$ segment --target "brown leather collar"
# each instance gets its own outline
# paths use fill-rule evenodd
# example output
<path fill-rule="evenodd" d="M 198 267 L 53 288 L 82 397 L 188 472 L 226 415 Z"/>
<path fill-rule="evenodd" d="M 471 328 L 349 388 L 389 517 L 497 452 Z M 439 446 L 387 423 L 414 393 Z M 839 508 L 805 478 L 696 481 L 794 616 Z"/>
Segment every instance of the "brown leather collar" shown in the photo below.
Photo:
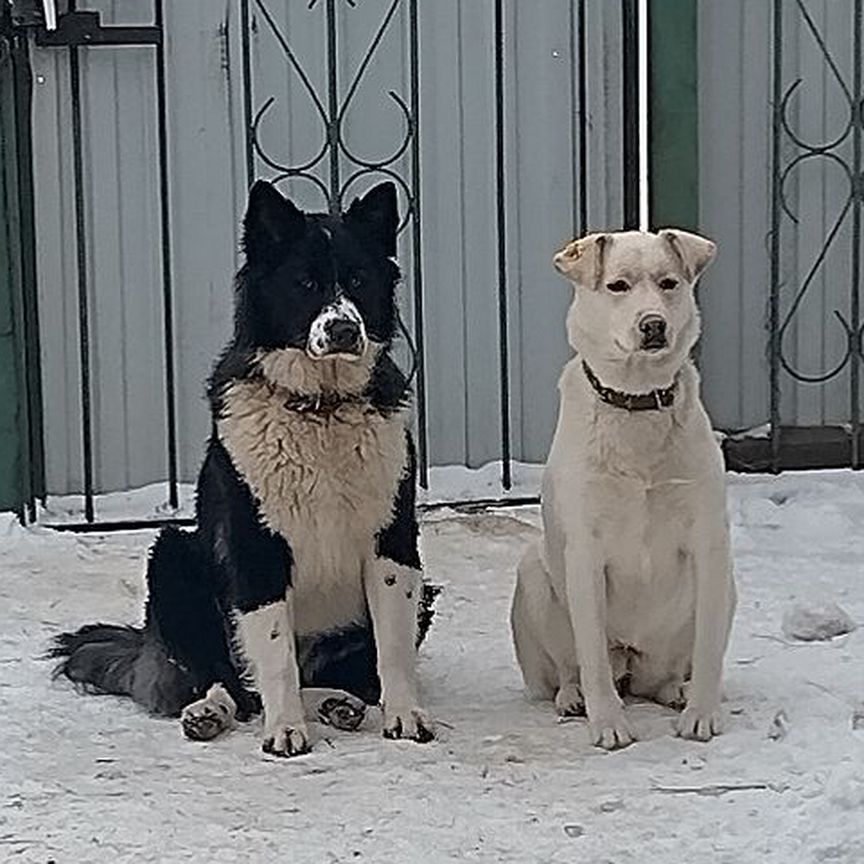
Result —
<path fill-rule="evenodd" d="M 585 374 L 592 387 L 602 401 L 614 407 L 632 411 L 660 410 L 673 406 L 678 381 L 677 376 L 668 388 L 659 388 L 647 393 L 626 393 L 604 386 L 587 363 L 583 359 L 582 366 Z"/>

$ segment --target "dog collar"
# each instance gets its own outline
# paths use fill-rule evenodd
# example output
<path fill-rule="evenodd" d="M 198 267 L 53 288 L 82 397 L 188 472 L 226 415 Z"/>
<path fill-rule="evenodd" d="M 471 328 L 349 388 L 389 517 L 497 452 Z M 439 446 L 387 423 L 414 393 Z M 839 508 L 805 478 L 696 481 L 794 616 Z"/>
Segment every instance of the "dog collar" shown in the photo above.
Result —
<path fill-rule="evenodd" d="M 283 402 L 283 407 L 287 410 L 303 414 L 313 414 L 323 416 L 330 416 L 343 406 L 348 405 L 355 405 L 367 401 L 361 394 L 342 394 L 332 391 L 323 391 L 315 394 L 293 394 Z"/>
<path fill-rule="evenodd" d="M 618 391 L 603 385 L 588 364 L 583 359 L 582 367 L 589 382 L 602 401 L 614 407 L 632 411 L 659 410 L 673 406 L 677 383 L 677 376 L 668 388 L 659 388 L 647 393 L 634 394 Z"/>

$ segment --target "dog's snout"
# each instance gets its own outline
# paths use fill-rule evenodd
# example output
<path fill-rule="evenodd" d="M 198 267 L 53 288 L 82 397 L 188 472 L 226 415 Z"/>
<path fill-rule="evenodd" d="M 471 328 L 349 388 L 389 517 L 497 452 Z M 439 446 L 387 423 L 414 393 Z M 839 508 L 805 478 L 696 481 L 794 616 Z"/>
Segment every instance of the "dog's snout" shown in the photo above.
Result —
<path fill-rule="evenodd" d="M 349 352 L 356 349 L 360 341 L 361 332 L 358 323 L 352 320 L 340 318 L 329 322 L 326 328 L 326 333 L 332 350 L 336 352 Z"/>
<path fill-rule="evenodd" d="M 667 342 L 667 322 L 661 315 L 655 314 L 647 314 L 640 319 L 639 324 L 639 330 L 642 335 L 642 347 L 648 349 L 658 349 L 666 346 Z"/>

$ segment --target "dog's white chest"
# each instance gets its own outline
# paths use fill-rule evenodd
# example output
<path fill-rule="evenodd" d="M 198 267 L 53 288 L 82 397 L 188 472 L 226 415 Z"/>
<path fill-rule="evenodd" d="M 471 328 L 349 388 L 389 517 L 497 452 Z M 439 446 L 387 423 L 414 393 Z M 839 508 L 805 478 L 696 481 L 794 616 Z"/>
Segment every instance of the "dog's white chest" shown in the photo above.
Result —
<path fill-rule="evenodd" d="M 363 568 L 374 552 L 375 535 L 390 522 L 395 494 L 404 468 L 406 451 L 403 419 L 397 415 L 386 417 L 357 405 L 344 405 L 325 417 L 288 410 L 265 382 L 237 382 L 226 392 L 224 416 L 218 422 L 218 433 L 235 466 L 259 502 L 262 522 L 288 540 L 293 553 L 296 627 L 298 634 L 322 632 L 366 618 L 366 605 L 362 582 Z"/>

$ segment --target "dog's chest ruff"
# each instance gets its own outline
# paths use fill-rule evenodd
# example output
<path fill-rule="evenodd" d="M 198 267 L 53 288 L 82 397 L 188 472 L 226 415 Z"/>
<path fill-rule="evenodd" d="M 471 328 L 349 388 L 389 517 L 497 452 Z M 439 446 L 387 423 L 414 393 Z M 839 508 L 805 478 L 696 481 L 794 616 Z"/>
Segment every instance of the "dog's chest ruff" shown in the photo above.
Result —
<path fill-rule="evenodd" d="M 287 408 L 285 396 L 263 380 L 235 382 L 226 390 L 217 431 L 236 468 L 258 501 L 262 522 L 289 542 L 296 565 L 291 577 L 295 590 L 296 627 L 299 633 L 319 632 L 360 620 L 367 614 L 362 582 L 363 567 L 374 553 L 375 535 L 390 523 L 395 496 L 406 463 L 405 423 L 400 413 L 385 416 L 354 400 L 322 415 Z"/>

